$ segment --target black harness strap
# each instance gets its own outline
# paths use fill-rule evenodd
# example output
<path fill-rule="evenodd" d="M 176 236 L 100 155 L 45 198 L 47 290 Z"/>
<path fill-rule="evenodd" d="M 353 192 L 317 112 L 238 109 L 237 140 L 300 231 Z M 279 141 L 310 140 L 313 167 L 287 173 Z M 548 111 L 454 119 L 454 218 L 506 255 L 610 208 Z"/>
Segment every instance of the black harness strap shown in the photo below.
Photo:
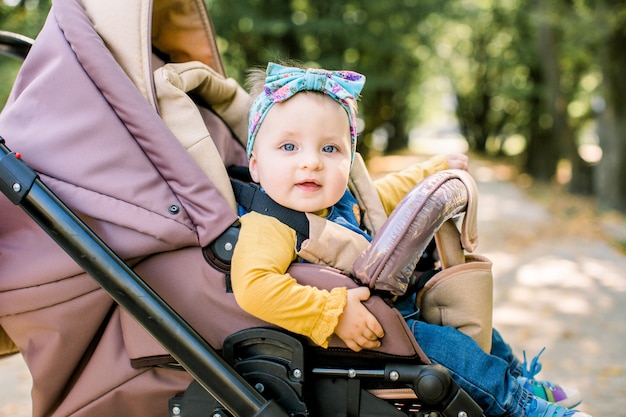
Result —
<path fill-rule="evenodd" d="M 254 183 L 247 183 L 231 178 L 231 182 L 235 197 L 238 203 L 248 212 L 253 211 L 273 217 L 295 230 L 297 239 L 297 250 L 299 250 L 302 244 L 309 236 L 309 222 L 305 213 L 293 210 L 283 206 L 277 203 L 273 200 Z"/>

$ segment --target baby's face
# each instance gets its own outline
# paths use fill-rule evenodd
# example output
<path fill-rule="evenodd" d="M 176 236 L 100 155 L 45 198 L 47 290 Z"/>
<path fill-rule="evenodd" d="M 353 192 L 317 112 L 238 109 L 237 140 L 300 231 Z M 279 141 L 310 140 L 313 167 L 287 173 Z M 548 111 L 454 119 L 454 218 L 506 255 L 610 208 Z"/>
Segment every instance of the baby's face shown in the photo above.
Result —
<path fill-rule="evenodd" d="M 297 94 L 285 102 L 275 104 L 268 112 L 257 133 L 249 167 L 252 178 L 262 186 L 267 194 L 276 202 L 286 207 L 303 212 L 316 212 L 334 205 L 343 195 L 347 186 L 351 162 L 351 143 L 349 121 L 347 114 L 340 104 L 323 94 L 307 92 Z"/>

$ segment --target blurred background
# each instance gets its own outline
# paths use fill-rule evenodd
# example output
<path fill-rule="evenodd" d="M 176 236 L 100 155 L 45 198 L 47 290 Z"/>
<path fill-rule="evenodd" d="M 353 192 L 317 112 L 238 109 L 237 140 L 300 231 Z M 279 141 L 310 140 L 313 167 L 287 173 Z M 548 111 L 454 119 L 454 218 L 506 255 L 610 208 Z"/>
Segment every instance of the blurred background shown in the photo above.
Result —
<path fill-rule="evenodd" d="M 522 185 L 528 186 L 536 182 L 557 183 L 577 194 L 593 196 L 599 209 L 626 212 L 626 128 L 626 80 L 623 73 L 626 66 L 626 0 L 391 0 L 383 2 L 376 0 L 206 0 L 229 75 L 244 84 L 247 68 L 266 65 L 269 60 L 295 59 L 311 66 L 359 71 L 368 77 L 361 102 L 362 127 L 360 149 L 365 158 L 404 151 L 429 152 L 436 137 L 436 152 L 446 151 L 449 145 L 488 157 L 504 158 L 519 169 Z M 35 38 L 50 7 L 50 0 L 0 0 L 0 30 L 14 31 Z M 4 104 L 19 64 L 4 58 L 0 64 L 0 106 Z"/>
<path fill-rule="evenodd" d="M 368 77 L 360 104 L 360 149 L 374 175 L 398 169 L 427 154 L 463 151 L 471 154 L 472 172 L 479 183 L 481 252 L 494 261 L 495 289 L 494 322 L 520 355 L 528 348 L 529 359 L 547 345 L 543 360 L 545 377 L 582 389 L 586 410 L 597 415 L 626 416 L 626 276 L 626 180 L 626 0 L 342 0 L 206 0 L 228 75 L 245 85 L 246 71 L 252 67 L 265 67 L 268 61 L 297 60 L 310 66 L 359 71 Z M 30 416 L 29 375 L 18 356 L 1 361 L 0 416 Z M 50 0 L 0 0 L 0 29 L 35 38 L 50 8 Z M 0 109 L 4 106 L 20 63 L 0 56 Z"/>

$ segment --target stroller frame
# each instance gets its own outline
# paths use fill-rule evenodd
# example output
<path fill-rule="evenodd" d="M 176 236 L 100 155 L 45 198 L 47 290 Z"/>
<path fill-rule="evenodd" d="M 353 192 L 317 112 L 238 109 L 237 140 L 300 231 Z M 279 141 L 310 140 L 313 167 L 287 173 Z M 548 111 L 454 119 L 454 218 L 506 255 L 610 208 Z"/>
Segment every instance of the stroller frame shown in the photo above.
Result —
<path fill-rule="evenodd" d="M 236 416 L 286 416 L 309 415 L 306 409 L 300 414 L 284 407 L 285 402 L 261 395 L 258 382 L 260 374 L 267 369 L 267 357 L 277 354 L 275 339 L 280 345 L 292 345 L 296 364 L 287 364 L 289 382 L 280 382 L 278 387 L 300 385 L 291 381 L 298 370 L 302 371 L 303 346 L 299 340 L 279 331 L 265 328 L 245 330 L 224 342 L 224 358 L 172 308 L 154 291 L 68 207 L 39 179 L 38 174 L 5 145 L 5 141 L 0 136 L 0 190 L 13 204 L 18 205 L 127 312 L 163 346 L 202 388 L 198 390 L 193 383 L 185 396 L 172 398 L 170 402 L 170 415 L 192 416 L 207 412 L 207 406 L 212 407 L 211 416 L 226 412 Z M 318 393 L 342 395 L 332 383 L 326 389 L 325 384 L 338 379 L 349 396 L 346 408 L 326 409 L 318 404 L 320 415 L 373 416 L 435 415 L 439 413 L 444 416 L 480 416 L 482 412 L 472 399 L 451 380 L 446 370 L 437 365 L 409 364 L 401 361 L 374 369 L 347 369 L 321 366 L 309 371 L 319 379 Z M 361 390 L 360 383 L 361 378 L 378 380 L 393 384 L 410 385 L 420 401 L 430 407 L 428 411 L 402 410 Z M 29 48 L 29 39 L 4 33 L 0 41 L 8 47 L 0 53 L 16 57 L 25 56 Z M 236 349 L 248 350 L 245 340 L 263 340 L 251 349 L 251 357 L 247 358 Z M 261 368 L 247 373 L 248 381 L 239 371 L 256 362 L 261 363 Z M 284 368 L 285 358 L 278 354 L 278 363 Z"/>
<path fill-rule="evenodd" d="M 228 371 L 227 365 L 202 337 L 178 315 L 120 258 L 37 178 L 37 174 L 4 145 L 4 139 L 0 138 L 0 149 L 4 155 L 0 157 L 0 188 L 13 203 L 18 204 L 87 272 L 107 291 L 118 304 L 124 308 L 164 345 L 187 371 L 222 403 L 237 411 L 234 415 L 282 415 L 271 408 L 260 413 L 264 402 L 263 398 L 240 377 Z M 216 385 L 209 381 L 220 381 Z"/>
<path fill-rule="evenodd" d="M 5 145 L 4 139 L 0 137 L 0 191 L 13 203 L 19 206 L 83 268 L 119 305 L 133 316 L 155 339 L 161 343 L 210 395 L 235 416 L 290 416 L 276 401 L 266 399 L 239 374 L 189 325 L 47 187 L 33 170 Z M 482 411 L 468 395 L 451 379 L 445 369 L 436 365 L 404 365 L 388 365 L 383 369 L 362 371 L 318 368 L 311 372 L 333 378 L 344 378 L 348 381 L 364 376 L 411 384 L 420 401 L 432 405 L 439 404 L 441 413 L 444 417 L 482 415 Z M 272 337 L 275 330 L 263 329 L 254 329 L 238 334 L 238 339 L 246 339 L 252 335 L 261 338 Z M 183 398 L 175 400 L 169 408 L 173 415 L 179 415 L 186 406 Z M 216 403 L 214 411 L 220 408 Z M 196 401 L 197 391 L 193 394 Z"/>

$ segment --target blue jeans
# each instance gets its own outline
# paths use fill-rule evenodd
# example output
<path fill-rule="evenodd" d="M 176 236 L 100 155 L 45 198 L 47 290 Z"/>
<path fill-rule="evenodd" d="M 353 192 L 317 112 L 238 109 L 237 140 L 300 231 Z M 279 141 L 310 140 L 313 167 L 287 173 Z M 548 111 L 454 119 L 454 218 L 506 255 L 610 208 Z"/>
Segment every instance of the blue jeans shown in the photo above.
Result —
<path fill-rule="evenodd" d="M 405 318 L 418 343 L 430 360 L 447 368 L 458 385 L 470 395 L 484 411 L 487 417 L 510 417 L 524 416 L 524 408 L 532 399 L 532 395 L 521 386 L 516 378 L 522 371 L 522 365 L 514 355 L 509 345 L 505 343 L 500 334 L 494 329 L 492 335 L 493 346 L 490 354 L 485 353 L 471 338 L 452 327 L 429 324 L 417 319 L 418 312 L 414 305 L 414 299 L 409 298 L 396 305 Z"/>

